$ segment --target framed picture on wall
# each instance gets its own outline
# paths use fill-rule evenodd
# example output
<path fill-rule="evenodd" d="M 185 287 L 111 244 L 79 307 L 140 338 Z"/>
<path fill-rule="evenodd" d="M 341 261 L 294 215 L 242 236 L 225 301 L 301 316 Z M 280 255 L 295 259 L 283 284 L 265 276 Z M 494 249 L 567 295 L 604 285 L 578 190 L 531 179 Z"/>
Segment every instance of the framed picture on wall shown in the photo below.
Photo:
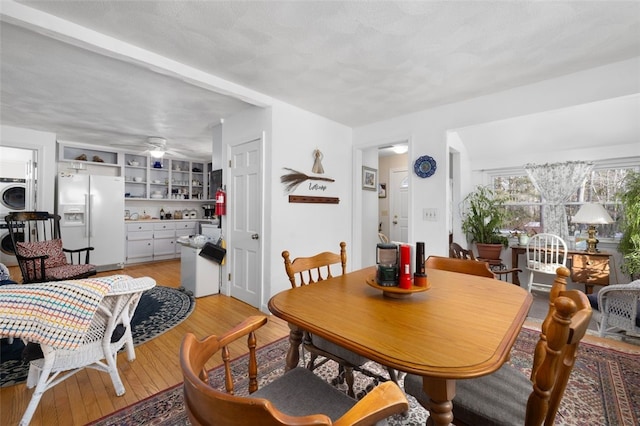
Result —
<path fill-rule="evenodd" d="M 386 198 L 386 183 L 380 183 L 378 189 L 378 197 L 381 198 Z"/>
<path fill-rule="evenodd" d="M 377 170 L 369 167 L 363 166 L 362 169 L 362 189 L 366 190 L 377 191 Z"/>

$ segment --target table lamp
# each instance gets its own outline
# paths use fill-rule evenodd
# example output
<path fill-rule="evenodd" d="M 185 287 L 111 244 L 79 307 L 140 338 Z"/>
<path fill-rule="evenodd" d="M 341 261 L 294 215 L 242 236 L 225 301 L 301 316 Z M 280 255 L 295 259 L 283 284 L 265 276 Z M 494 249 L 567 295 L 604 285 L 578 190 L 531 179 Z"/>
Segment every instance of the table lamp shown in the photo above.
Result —
<path fill-rule="evenodd" d="M 612 218 L 601 204 L 595 203 L 585 203 L 580 208 L 572 220 L 573 223 L 589 224 L 588 231 L 587 246 L 586 253 L 594 253 L 598 252 L 597 248 L 597 244 L 599 241 L 595 236 L 597 232 L 595 225 L 605 224 L 609 224 L 614 222 Z"/>

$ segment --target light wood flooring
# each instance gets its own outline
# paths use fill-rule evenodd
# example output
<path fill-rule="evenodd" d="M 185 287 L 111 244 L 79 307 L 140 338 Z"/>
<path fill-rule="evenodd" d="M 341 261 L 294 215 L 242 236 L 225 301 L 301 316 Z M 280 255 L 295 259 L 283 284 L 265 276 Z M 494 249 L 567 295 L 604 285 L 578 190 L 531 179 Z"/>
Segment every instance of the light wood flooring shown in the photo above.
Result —
<path fill-rule="evenodd" d="M 196 299 L 195 311 L 184 321 L 173 329 L 154 339 L 136 347 L 136 360 L 129 362 L 124 353 L 118 355 L 118 365 L 126 393 L 120 397 L 116 396 L 108 374 L 91 369 L 82 371 L 45 392 L 31 422 L 32 426 L 82 425 L 100 418 L 182 382 L 178 353 L 181 341 L 186 332 L 192 332 L 199 338 L 212 334 L 219 334 L 231 328 L 248 316 L 261 314 L 257 309 L 230 297 L 215 295 Z M 148 276 L 154 278 L 158 285 L 178 287 L 180 282 L 180 260 L 126 266 L 124 270 L 106 272 L 98 275 L 126 274 L 135 277 Z M 0 389 L 0 425 L 18 425 L 34 391 L 22 384 Z M 257 332 L 259 347 L 287 335 L 289 330 L 285 322 L 270 315 L 268 324 Z M 246 344 L 239 343 L 237 347 L 231 347 L 232 357 L 238 356 L 246 352 Z M 11 267 L 12 278 L 19 281 L 19 271 Z M 217 359 L 206 367 L 211 369 L 221 363 Z"/>
<path fill-rule="evenodd" d="M 186 320 L 170 331 L 136 348 L 137 359 L 130 363 L 123 352 L 118 357 L 118 367 L 127 393 L 120 397 L 115 394 L 108 374 L 92 370 L 84 370 L 44 393 L 31 423 L 32 426 L 82 425 L 100 418 L 182 382 L 178 356 L 180 343 L 185 333 L 192 332 L 199 338 L 212 334 L 219 334 L 229 329 L 248 316 L 261 314 L 257 309 L 230 297 L 215 295 L 197 299 L 195 310 Z M 178 287 L 180 280 L 180 260 L 126 266 L 124 270 L 106 272 L 98 275 L 110 275 L 116 273 L 128 274 L 134 277 L 149 276 L 155 279 L 159 285 Z M 22 384 L 0 389 L 0 425 L 17 425 L 34 391 Z M 258 344 L 263 345 L 288 335 L 288 328 L 285 322 L 270 315 L 268 324 L 258 331 Z M 585 341 L 640 353 L 640 347 L 621 342 L 587 335 Z M 541 317 L 527 320 L 526 325 L 536 327 L 546 312 L 546 300 L 536 297 L 535 307 L 530 314 Z M 246 353 L 246 346 L 231 347 L 233 357 Z M 12 266 L 11 272 L 14 279 L 20 281 L 19 270 Z M 220 364 L 217 359 L 206 367 L 212 368 Z"/>

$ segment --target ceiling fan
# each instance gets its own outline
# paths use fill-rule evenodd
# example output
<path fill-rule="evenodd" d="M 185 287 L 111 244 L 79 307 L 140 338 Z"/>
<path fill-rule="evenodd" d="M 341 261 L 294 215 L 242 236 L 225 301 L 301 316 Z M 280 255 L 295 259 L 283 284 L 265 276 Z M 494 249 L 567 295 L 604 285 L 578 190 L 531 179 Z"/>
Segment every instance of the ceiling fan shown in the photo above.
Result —
<path fill-rule="evenodd" d="M 167 148 L 167 141 L 164 137 L 151 136 L 146 138 L 145 147 L 147 148 L 143 151 L 148 154 L 152 157 L 156 159 L 160 159 L 166 154 L 177 156 L 181 156 L 181 154 L 172 151 Z M 128 144 L 117 144 L 111 144 L 114 146 L 126 147 L 131 149 L 140 150 L 140 145 Z"/>

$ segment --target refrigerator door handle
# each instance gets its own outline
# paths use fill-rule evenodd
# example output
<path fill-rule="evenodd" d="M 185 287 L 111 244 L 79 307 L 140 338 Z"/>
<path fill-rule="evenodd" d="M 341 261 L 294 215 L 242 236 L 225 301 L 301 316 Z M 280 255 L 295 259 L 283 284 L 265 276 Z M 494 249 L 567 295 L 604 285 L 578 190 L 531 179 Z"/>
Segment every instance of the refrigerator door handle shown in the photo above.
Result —
<path fill-rule="evenodd" d="M 89 219 L 90 207 L 89 202 L 90 204 L 89 196 L 88 194 L 84 194 L 84 219 L 85 231 L 85 235 L 87 238 L 90 234 L 90 228 Z"/>
<path fill-rule="evenodd" d="M 94 194 L 90 194 L 89 197 L 88 210 L 89 210 L 87 218 L 87 220 L 89 223 L 89 237 L 93 237 L 93 220 L 92 222 L 93 206 Z"/>

